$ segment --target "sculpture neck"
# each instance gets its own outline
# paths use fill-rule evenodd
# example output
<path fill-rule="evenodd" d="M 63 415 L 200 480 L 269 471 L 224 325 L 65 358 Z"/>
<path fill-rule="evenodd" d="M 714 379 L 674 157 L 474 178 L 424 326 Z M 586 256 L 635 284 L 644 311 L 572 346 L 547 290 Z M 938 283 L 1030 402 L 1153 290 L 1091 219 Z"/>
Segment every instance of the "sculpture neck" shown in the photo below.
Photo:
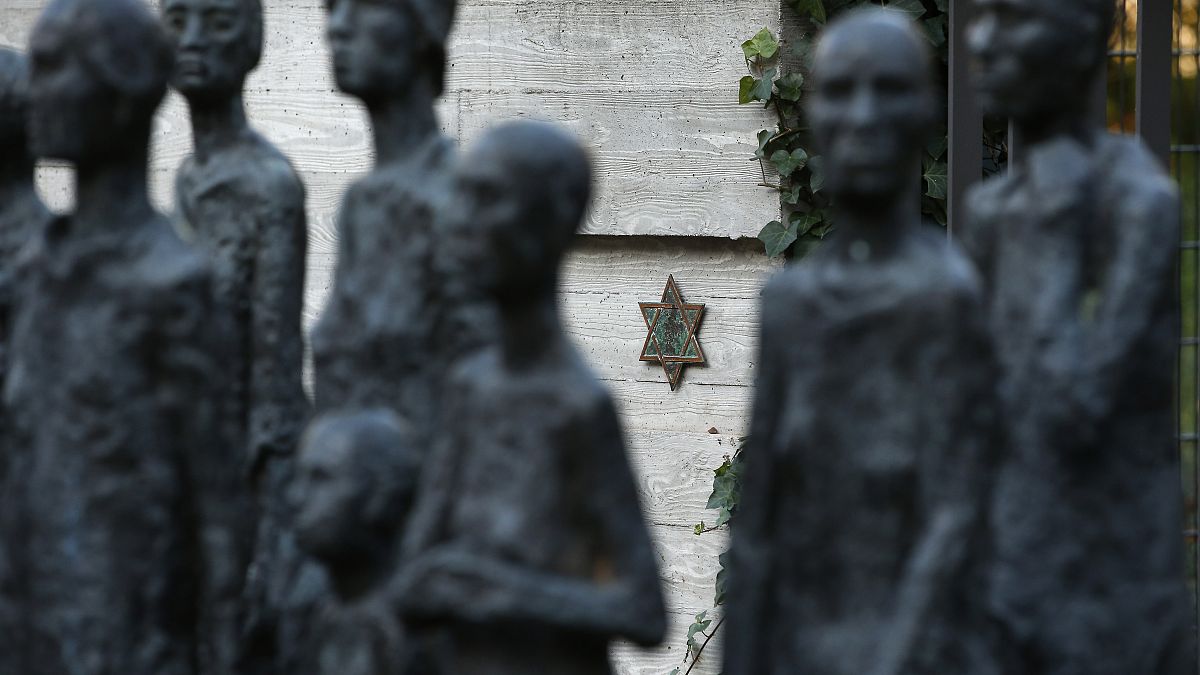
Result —
<path fill-rule="evenodd" d="M 1070 137 L 1087 146 L 1091 145 L 1096 131 L 1090 123 L 1085 108 L 1071 105 L 1063 107 L 1053 114 L 1033 116 L 1027 120 L 1014 120 L 1014 127 L 1018 138 L 1017 142 L 1019 146 L 1035 146 L 1059 138 Z M 1016 165 L 1023 165 L 1029 155 L 1019 149 L 1013 155 Z"/>
<path fill-rule="evenodd" d="M 193 151 L 197 162 L 204 163 L 212 153 L 230 147 L 243 139 L 250 128 L 245 113 L 243 97 L 240 92 L 231 97 L 212 101 L 196 99 L 189 100 L 193 135 Z"/>
<path fill-rule="evenodd" d="M 78 164 L 76 174 L 76 207 L 72 222 L 72 231 L 81 234 L 97 234 L 125 228 L 147 221 L 155 215 L 147 191 L 147 150 L 144 142 L 140 147 L 126 148 L 123 155 L 106 157 L 103 161 L 92 164 Z"/>
<path fill-rule="evenodd" d="M 525 369 L 555 353 L 564 340 L 553 291 L 549 290 L 512 302 L 501 302 L 500 339 L 501 351 L 504 363 L 515 371 Z"/>
<path fill-rule="evenodd" d="M 2 150 L 7 156 L 19 158 L 0 163 L 0 210 L 7 205 L 13 205 L 28 193 L 35 192 L 34 173 L 34 161 L 28 157 L 24 148 Z"/>
<path fill-rule="evenodd" d="M 399 161 L 411 156 L 439 132 L 434 107 L 434 97 L 428 86 L 415 82 L 405 96 L 367 103 L 375 142 L 376 164 L 381 165 Z"/>
<path fill-rule="evenodd" d="M 838 211 L 836 234 L 832 241 L 837 250 L 853 259 L 861 258 L 863 250 L 873 260 L 889 256 L 900 248 L 907 237 L 920 226 L 919 205 L 915 202 L 916 190 L 910 190 L 895 199 L 871 203 L 865 200 L 844 200 L 847 205 Z M 863 249 L 857 244 L 866 244 L 867 248 Z"/>

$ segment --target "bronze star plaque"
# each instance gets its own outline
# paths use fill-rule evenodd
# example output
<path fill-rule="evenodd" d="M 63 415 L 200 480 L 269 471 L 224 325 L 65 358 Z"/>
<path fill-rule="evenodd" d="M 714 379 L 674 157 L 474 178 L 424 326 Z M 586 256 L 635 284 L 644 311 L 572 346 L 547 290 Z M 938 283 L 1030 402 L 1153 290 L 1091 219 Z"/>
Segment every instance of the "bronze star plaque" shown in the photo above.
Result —
<path fill-rule="evenodd" d="M 668 279 L 661 301 L 657 303 L 639 303 L 643 318 L 648 328 L 648 334 L 640 357 L 640 361 L 661 363 L 673 391 L 678 387 L 684 364 L 701 364 L 706 361 L 696 336 L 704 311 L 704 304 L 686 304 L 672 275 Z"/>

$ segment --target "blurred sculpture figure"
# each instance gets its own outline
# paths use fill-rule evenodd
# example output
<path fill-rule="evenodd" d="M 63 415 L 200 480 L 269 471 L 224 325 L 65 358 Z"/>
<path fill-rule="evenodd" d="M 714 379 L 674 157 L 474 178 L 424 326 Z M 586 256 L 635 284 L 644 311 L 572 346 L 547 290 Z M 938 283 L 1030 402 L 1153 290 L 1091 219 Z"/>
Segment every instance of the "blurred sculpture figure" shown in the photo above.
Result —
<path fill-rule="evenodd" d="M 212 260 L 217 310 L 224 315 L 225 370 L 232 374 L 231 408 L 247 475 L 257 494 L 260 517 L 247 594 L 249 612 L 243 669 L 261 670 L 281 647 L 299 639 L 284 613 L 292 594 L 302 593 L 298 552 L 287 526 L 286 484 L 291 472 L 295 445 L 309 408 L 301 384 L 304 351 L 301 323 L 306 248 L 305 189 L 288 159 L 247 124 L 242 95 L 245 78 L 260 60 L 263 38 L 262 9 L 259 0 L 163 0 L 162 17 L 176 54 L 172 85 L 188 100 L 195 152 L 185 160 L 176 177 L 177 203 L 183 225 Z"/>
<path fill-rule="evenodd" d="M 28 150 L 26 123 L 28 103 L 26 58 L 14 51 L 0 47 L 0 388 L 7 376 L 15 271 L 21 249 L 50 221 L 50 214 L 37 195 L 34 184 L 34 161 Z M 19 590 L 22 584 L 17 568 L 7 553 L 8 537 L 16 533 L 7 519 L 12 514 L 3 505 L 10 504 L 6 484 L 8 450 L 0 440 L 0 673 L 23 672 L 21 665 L 8 659 L 15 658 L 23 641 Z M 0 410 L 0 439 L 10 424 L 4 411 Z"/>
<path fill-rule="evenodd" d="M 16 458 L 9 484 L 19 486 L 3 505 L 18 523 L 16 536 L 4 535 L 20 560 L 23 622 L 18 661 L 22 675 L 165 675 L 229 672 L 237 640 L 239 598 L 251 533 L 242 525 L 250 506 L 243 497 L 233 449 L 221 416 L 223 357 L 211 335 L 211 275 L 205 261 L 182 242 L 148 201 L 146 179 L 151 120 L 165 92 L 172 63 L 169 42 L 151 12 L 138 0 L 52 0 L 32 31 L 30 54 L 30 138 L 35 156 L 70 161 L 76 168 L 76 212 L 55 220 L 31 244 L 20 271 L 4 402 L 13 423 L 8 445 Z"/>
<path fill-rule="evenodd" d="M 1179 208 L 1174 186 L 1137 139 L 1105 135 L 1087 111 L 1092 84 L 1104 60 L 1114 12 L 1112 0 L 975 0 L 978 14 L 968 32 L 977 86 L 986 111 L 1012 119 L 1020 144 L 1007 176 L 983 184 L 972 195 L 964 240 L 982 272 L 1001 375 L 1000 388 L 1010 440 L 999 474 L 994 504 L 995 562 L 992 604 L 1023 662 L 1014 670 L 1032 675 L 1136 675 L 1195 672 L 1187 595 L 1182 580 L 1181 495 L 1173 435 L 1172 393 L 1176 334 L 1174 291 Z"/>
<path fill-rule="evenodd" d="M 398 561 L 399 536 L 413 499 L 417 481 L 420 454 L 407 427 L 391 411 L 377 410 L 353 413 L 336 413 L 318 418 L 310 426 L 301 445 L 297 477 L 292 488 L 297 535 L 301 547 L 325 567 L 335 592 L 318 612 L 318 624 L 304 671 L 313 675 L 401 675 L 407 672 L 408 653 L 404 632 L 385 589 Z"/>
<path fill-rule="evenodd" d="M 474 263 L 475 277 L 498 308 L 500 331 L 496 345 L 459 364 L 448 390 L 445 428 L 427 465 L 405 541 L 405 561 L 394 591 L 411 629 L 421 631 L 439 671 L 461 675 L 551 673 L 570 675 L 610 673 L 608 646 L 617 637 L 648 645 L 660 642 L 665 629 L 665 612 L 653 554 L 612 401 L 563 334 L 556 301 L 560 263 L 588 206 L 591 179 L 588 159 L 576 142 L 549 126 L 515 122 L 490 131 L 463 162 L 457 181 L 457 219 L 473 227 L 473 248 L 463 254 Z"/>
<path fill-rule="evenodd" d="M 452 143 L 438 131 L 433 104 L 443 87 L 446 42 L 457 0 L 332 0 L 329 4 L 328 31 L 336 83 L 341 90 L 364 101 L 375 138 L 376 167 L 347 191 L 340 214 L 338 260 L 330 299 L 312 334 L 317 407 L 321 410 L 384 406 L 393 409 L 423 437 L 430 437 L 443 373 L 441 330 L 454 303 L 446 291 L 460 280 L 441 274 L 441 248 L 453 248 L 439 215 L 449 197 Z"/>
<path fill-rule="evenodd" d="M 866 9 L 829 25 L 816 51 L 809 116 L 826 161 L 827 183 L 838 209 L 838 231 L 808 257 L 771 280 L 763 296 L 761 355 L 750 444 L 745 451 L 741 510 L 733 524 L 725 671 L 726 675 L 1001 674 L 981 604 L 984 507 L 994 414 L 979 282 L 968 260 L 938 231 L 923 228 L 916 202 L 919 160 L 936 115 L 930 54 L 914 26 L 899 13 Z"/>

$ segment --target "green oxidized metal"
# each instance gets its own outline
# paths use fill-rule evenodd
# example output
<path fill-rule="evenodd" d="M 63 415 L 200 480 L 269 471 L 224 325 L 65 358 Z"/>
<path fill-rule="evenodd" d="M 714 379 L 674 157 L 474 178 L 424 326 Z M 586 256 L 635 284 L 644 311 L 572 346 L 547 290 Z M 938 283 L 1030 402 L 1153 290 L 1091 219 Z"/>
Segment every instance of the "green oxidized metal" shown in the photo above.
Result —
<path fill-rule="evenodd" d="M 640 357 L 641 361 L 660 363 L 664 369 L 672 390 L 677 388 L 684 364 L 701 364 L 706 361 L 696 336 L 704 311 L 704 304 L 686 304 L 672 275 L 668 279 L 660 303 L 639 303 L 643 318 L 648 328 L 648 334 Z"/>

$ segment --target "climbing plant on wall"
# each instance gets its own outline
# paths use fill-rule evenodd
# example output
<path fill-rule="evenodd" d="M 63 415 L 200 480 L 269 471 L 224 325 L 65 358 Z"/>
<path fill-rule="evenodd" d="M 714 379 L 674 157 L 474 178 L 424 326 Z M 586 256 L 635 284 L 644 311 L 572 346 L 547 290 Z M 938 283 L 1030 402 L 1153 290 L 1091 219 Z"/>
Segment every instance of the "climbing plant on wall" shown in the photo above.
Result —
<path fill-rule="evenodd" d="M 806 77 L 810 70 L 814 37 L 829 20 L 848 10 L 871 4 L 901 12 L 916 20 L 944 64 L 948 58 L 948 0 L 785 0 L 799 23 L 798 35 L 788 40 L 782 40 L 765 27 L 741 45 L 749 72 L 739 83 L 739 101 L 743 104 L 762 103 L 776 113 L 778 127 L 759 131 L 755 156 L 762 166 L 763 187 L 778 191 L 782 205 L 783 219 L 766 223 L 759 235 L 768 256 L 775 257 L 791 249 L 796 256 L 802 256 L 832 231 L 835 225 L 828 197 L 823 188 L 822 158 L 813 151 L 803 107 Z M 927 147 L 923 162 L 923 184 L 922 210 L 925 217 L 944 226 L 946 222 L 947 170 L 947 142 L 944 128 Z"/>

